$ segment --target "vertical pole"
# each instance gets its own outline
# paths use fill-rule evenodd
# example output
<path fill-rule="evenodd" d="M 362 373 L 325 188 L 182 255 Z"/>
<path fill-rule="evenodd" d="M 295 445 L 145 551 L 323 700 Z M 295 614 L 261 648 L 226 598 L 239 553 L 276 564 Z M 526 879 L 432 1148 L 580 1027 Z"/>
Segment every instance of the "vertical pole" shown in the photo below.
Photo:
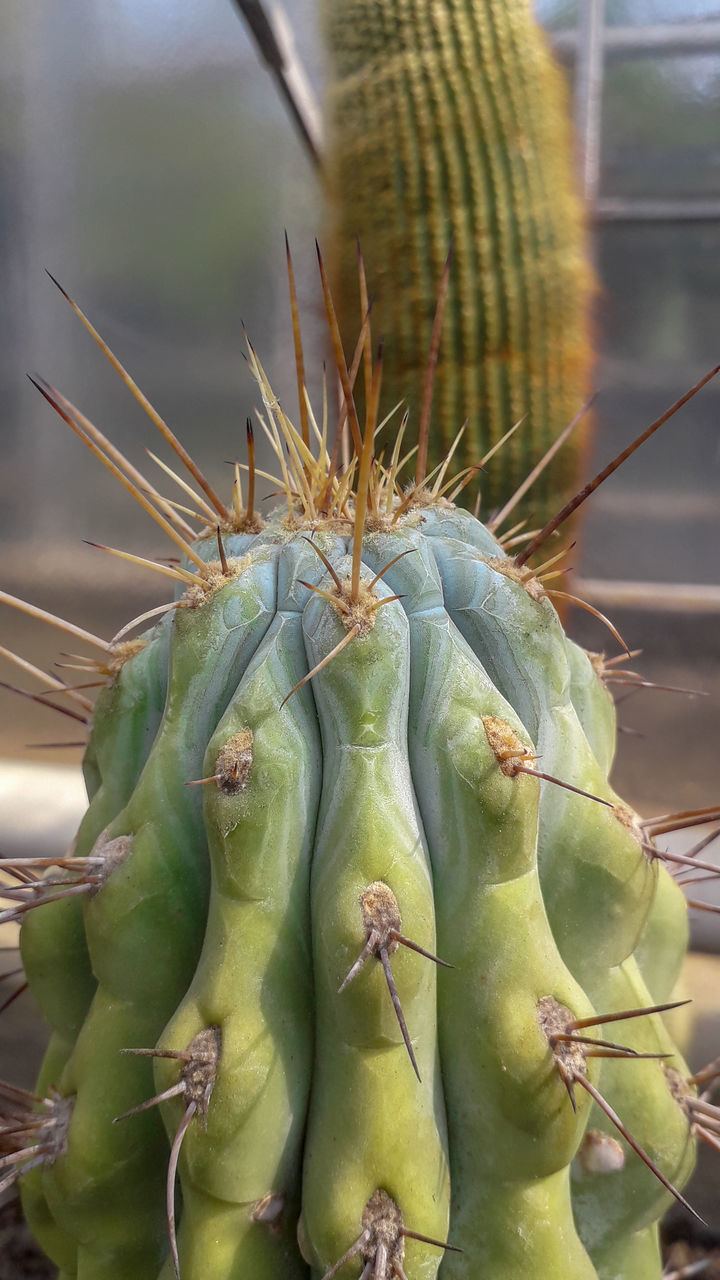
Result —
<path fill-rule="evenodd" d="M 582 194 L 592 214 L 599 187 L 601 143 L 604 60 L 604 18 L 605 0 L 583 0 L 580 6 L 578 33 L 578 48 L 575 71 L 574 106 L 578 172 Z"/>

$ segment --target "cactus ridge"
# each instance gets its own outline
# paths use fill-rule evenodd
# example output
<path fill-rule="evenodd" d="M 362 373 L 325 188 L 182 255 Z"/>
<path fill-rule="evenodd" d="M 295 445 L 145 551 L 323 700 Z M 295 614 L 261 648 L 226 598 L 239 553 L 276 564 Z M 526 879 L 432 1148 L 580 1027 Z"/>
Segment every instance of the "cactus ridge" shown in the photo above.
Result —
<path fill-rule="evenodd" d="M 139 642 L 100 642 L 106 685 L 95 702 L 87 760 L 90 805 L 73 850 L 44 876 L 8 862 L 22 881 L 7 915 L 22 921 L 22 961 L 53 1034 L 34 1095 L 1 1084 L 0 1177 L 19 1186 L 35 1234 L 68 1280 L 359 1277 L 365 1280 L 514 1280 L 523 1272 L 545 1280 L 658 1280 L 657 1220 L 692 1172 L 696 1135 L 716 1144 L 720 1112 L 708 1098 L 718 1071 L 690 1072 L 664 1022 L 687 939 L 686 897 L 655 842 L 664 831 L 719 817 L 716 809 L 640 820 L 609 787 L 616 719 L 607 683 L 623 659 L 585 654 L 566 637 L 552 603 L 556 554 L 534 569 L 505 546 L 516 536 L 492 530 L 444 496 L 445 469 L 426 475 L 422 448 L 414 480 L 401 487 L 398 441 L 388 464 L 374 457 L 383 362 L 373 358 L 368 317 L 349 368 L 325 288 L 353 453 L 345 469 L 307 404 L 297 431 L 278 403 L 255 351 L 248 347 L 287 502 L 263 522 L 254 510 L 254 450 L 250 436 L 246 505 L 239 473 L 227 508 L 190 467 L 203 495 L 190 541 L 168 501 L 124 473 L 129 487 L 182 549 L 174 602 Z M 113 468 L 123 470 L 66 399 L 44 384 L 43 395 Z M 361 361 L 369 394 L 362 428 L 351 394 Z M 303 349 L 295 316 L 299 383 Z"/>
<path fill-rule="evenodd" d="M 160 721 L 165 695 L 169 627 L 163 622 L 122 666 L 113 681 L 101 691 L 96 703 L 86 757 L 93 764 L 94 784 L 89 790 L 90 802 L 71 851 L 73 860 L 90 857 L 99 836 L 130 797 L 148 755 Z M 20 936 L 22 961 L 36 999 L 46 1020 L 66 1040 L 74 1041 L 86 1016 L 96 984 L 87 950 L 80 897 L 74 896 L 46 906 L 42 913 L 29 912 Z"/>

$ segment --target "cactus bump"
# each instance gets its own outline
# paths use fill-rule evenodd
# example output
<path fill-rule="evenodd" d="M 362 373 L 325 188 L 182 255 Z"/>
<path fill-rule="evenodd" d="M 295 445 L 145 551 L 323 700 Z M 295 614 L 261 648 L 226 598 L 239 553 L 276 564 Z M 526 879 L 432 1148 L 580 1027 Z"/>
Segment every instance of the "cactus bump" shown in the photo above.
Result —
<path fill-rule="evenodd" d="M 0 1186 L 18 1185 L 31 1228 L 65 1280 L 510 1280 L 660 1280 L 657 1222 L 692 1173 L 697 1136 L 716 1146 L 720 1112 L 711 1099 L 718 1064 L 692 1074 L 664 1023 L 687 942 L 687 901 L 657 838 L 674 826 L 720 818 L 718 809 L 643 819 L 624 805 L 607 780 L 616 738 L 612 683 L 638 680 L 613 627 L 614 656 L 586 653 L 567 638 L 554 607 L 564 556 L 551 536 L 623 455 L 535 535 L 489 526 L 454 503 L 480 460 L 449 477 L 449 458 L 430 471 L 423 437 L 414 472 L 403 451 L 405 423 L 378 431 L 384 364 L 366 313 L 354 361 L 346 362 L 322 262 L 321 275 L 344 404 L 336 432 L 303 395 L 297 427 L 278 403 L 256 351 L 248 354 L 263 405 L 257 416 L 276 453 L 281 504 L 263 520 L 256 509 L 253 429 L 245 482 L 240 466 L 226 506 L 74 302 L 70 303 L 191 474 L 192 512 L 157 492 L 64 396 L 38 379 L 47 402 L 152 515 L 181 555 L 170 564 L 139 560 L 171 580 L 173 597 L 108 642 L 3 594 L 1 598 L 73 634 L 101 691 L 93 705 L 70 681 L 53 681 L 53 702 L 87 725 L 88 810 L 66 858 L 6 861 L 4 921 L 19 921 L 22 964 L 51 1036 L 35 1091 L 0 1082 Z M 361 422 L 352 394 L 362 363 L 367 396 Z M 302 370 L 302 345 L 291 271 L 295 343 Z M 687 395 L 639 437 L 641 443 L 687 399 Z M 705 873 L 699 847 L 688 860 Z"/>

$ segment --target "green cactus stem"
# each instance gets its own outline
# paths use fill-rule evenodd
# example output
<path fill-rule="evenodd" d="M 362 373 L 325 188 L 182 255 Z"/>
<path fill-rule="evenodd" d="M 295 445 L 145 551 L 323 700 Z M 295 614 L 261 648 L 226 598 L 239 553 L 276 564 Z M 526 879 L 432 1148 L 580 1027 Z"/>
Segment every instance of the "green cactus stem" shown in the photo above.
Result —
<path fill-rule="evenodd" d="M 1 918 L 22 920 L 22 959 L 53 1035 L 34 1095 L 0 1082 L 0 1188 L 18 1182 L 36 1236 L 67 1280 L 434 1280 L 558 1280 L 660 1280 L 657 1221 L 691 1175 L 697 1136 L 717 1145 L 720 1111 L 707 1096 L 719 1074 L 714 1066 L 692 1076 L 663 1020 L 687 941 L 686 903 L 671 860 L 655 843 L 664 831 L 720 815 L 710 809 L 642 820 L 610 788 L 615 721 L 607 677 L 617 661 L 583 653 L 567 639 L 554 608 L 557 554 L 537 565 L 442 494 L 443 472 L 402 485 L 399 444 L 374 456 L 383 363 L 365 347 L 366 417 L 361 428 L 329 298 L 328 311 L 346 403 L 335 444 L 322 434 L 308 407 L 297 431 L 275 397 L 255 351 L 248 349 L 286 501 L 263 522 L 255 511 L 252 441 L 247 506 L 238 481 L 226 508 L 162 422 L 161 428 L 204 493 L 193 528 L 115 454 L 96 448 L 183 552 L 169 573 L 177 592 L 161 620 L 121 652 L 98 639 L 106 685 L 95 703 L 88 755 L 92 796 L 73 853 L 46 871 L 7 862 L 19 881 Z M 77 430 L 79 412 L 46 385 L 45 398 Z M 353 442 L 349 466 L 338 465 L 345 420 Z M 530 544 L 535 552 L 562 521 L 563 511 Z M 132 389 L 135 385 L 85 321 Z"/>

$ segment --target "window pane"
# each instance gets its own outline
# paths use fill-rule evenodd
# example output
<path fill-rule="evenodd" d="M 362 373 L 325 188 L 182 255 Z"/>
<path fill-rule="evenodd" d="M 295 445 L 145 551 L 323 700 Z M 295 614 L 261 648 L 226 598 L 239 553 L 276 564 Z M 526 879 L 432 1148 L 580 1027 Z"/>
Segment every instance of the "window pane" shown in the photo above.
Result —
<path fill-rule="evenodd" d="M 607 0 L 605 11 L 605 20 L 607 25 L 634 26 L 644 26 L 674 22 L 684 25 L 700 20 L 716 20 L 718 16 L 718 8 L 716 0 Z"/>
<path fill-rule="evenodd" d="M 607 61 L 603 104 L 602 195 L 664 199 L 720 195 L 720 55 L 611 59 Z"/>

